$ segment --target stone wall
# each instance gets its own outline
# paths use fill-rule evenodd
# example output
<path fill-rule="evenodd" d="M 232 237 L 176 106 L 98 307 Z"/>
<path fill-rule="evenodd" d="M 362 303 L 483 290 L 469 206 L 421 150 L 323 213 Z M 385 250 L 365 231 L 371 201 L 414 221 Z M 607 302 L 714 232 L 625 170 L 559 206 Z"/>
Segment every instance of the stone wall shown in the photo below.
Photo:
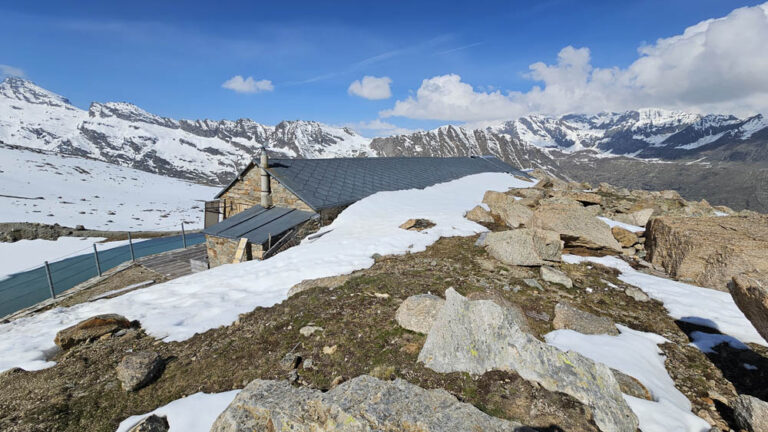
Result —
<path fill-rule="evenodd" d="M 229 217 L 256 205 L 260 205 L 261 200 L 260 197 L 261 189 L 260 168 L 254 167 L 245 173 L 244 177 L 238 181 L 219 198 L 224 201 L 225 209 L 225 217 Z M 274 206 L 293 208 L 309 211 L 313 211 L 310 207 L 278 182 L 270 176 L 270 184 L 272 195 L 272 202 Z"/>
<path fill-rule="evenodd" d="M 231 239 L 206 235 L 206 245 L 210 269 L 223 264 L 229 264 L 233 263 L 239 242 L 239 239 Z M 244 261 L 255 259 L 260 259 L 264 251 L 262 245 L 256 244 L 252 244 L 249 242 L 246 248 L 246 254 Z"/>

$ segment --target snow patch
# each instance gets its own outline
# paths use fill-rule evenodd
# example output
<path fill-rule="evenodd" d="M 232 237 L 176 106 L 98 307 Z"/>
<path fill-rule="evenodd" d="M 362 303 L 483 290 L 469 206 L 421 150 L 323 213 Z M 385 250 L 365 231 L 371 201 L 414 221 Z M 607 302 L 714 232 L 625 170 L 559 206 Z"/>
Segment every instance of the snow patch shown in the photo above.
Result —
<path fill-rule="evenodd" d="M 654 276 L 637 271 L 624 261 L 615 257 L 586 257 L 571 255 L 563 255 L 563 261 L 569 263 L 593 262 L 617 269 L 621 272 L 619 279 L 626 283 L 638 287 L 651 297 L 662 302 L 672 318 L 712 328 L 735 338 L 744 343 L 752 343 L 768 346 L 751 323 L 736 305 L 729 293 L 714 290 Z"/>
<path fill-rule="evenodd" d="M 131 416 L 121 422 L 116 432 L 126 432 L 140 421 L 153 414 L 160 416 L 166 416 L 170 427 L 168 432 L 208 432 L 217 418 L 234 399 L 241 390 L 234 390 L 226 392 L 210 394 L 200 392 L 171 402 L 155 410 L 145 414 Z"/>
<path fill-rule="evenodd" d="M 707 431 L 711 428 L 707 422 L 691 413 L 691 402 L 675 386 L 674 382 L 667 372 L 664 363 L 665 357 L 657 345 L 668 342 L 665 338 L 653 333 L 637 331 L 621 325 L 616 325 L 620 332 L 618 336 L 604 335 L 586 335 L 570 330 L 556 330 L 545 335 L 546 342 L 562 350 L 574 351 L 633 377 L 642 383 L 651 394 L 653 402 L 624 395 L 625 399 L 637 416 L 640 423 L 640 429 L 644 432 L 667 432 L 671 431 L 702 432 Z"/>

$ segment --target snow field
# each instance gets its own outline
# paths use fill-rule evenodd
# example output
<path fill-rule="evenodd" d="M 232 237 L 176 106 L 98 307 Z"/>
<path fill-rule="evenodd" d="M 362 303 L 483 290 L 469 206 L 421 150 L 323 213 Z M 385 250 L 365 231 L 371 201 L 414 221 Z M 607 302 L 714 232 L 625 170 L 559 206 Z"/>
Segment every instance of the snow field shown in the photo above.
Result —
<path fill-rule="evenodd" d="M 220 266 L 211 270 L 127 293 L 116 298 L 100 300 L 67 308 L 57 308 L 32 317 L 24 318 L 0 325 L 0 371 L 16 366 L 31 370 L 53 366 L 53 362 L 46 360 L 46 353 L 56 348 L 53 342 L 56 332 L 94 315 L 106 313 L 119 313 L 132 320 L 138 320 L 149 335 L 168 341 L 181 341 L 206 330 L 233 323 L 239 314 L 251 311 L 257 306 L 269 307 L 285 299 L 289 288 L 303 280 L 338 275 L 369 267 L 373 264 L 372 254 L 399 254 L 422 251 L 441 237 L 474 235 L 487 229 L 464 218 L 464 213 L 479 203 L 485 191 L 530 186 L 529 182 L 519 180 L 508 174 L 484 173 L 418 190 L 409 190 L 377 193 L 348 207 L 332 224 L 322 228 L 327 234 L 304 242 L 267 260 Z M 436 223 L 435 227 L 419 232 L 400 229 L 399 225 L 409 218 L 426 218 Z"/>

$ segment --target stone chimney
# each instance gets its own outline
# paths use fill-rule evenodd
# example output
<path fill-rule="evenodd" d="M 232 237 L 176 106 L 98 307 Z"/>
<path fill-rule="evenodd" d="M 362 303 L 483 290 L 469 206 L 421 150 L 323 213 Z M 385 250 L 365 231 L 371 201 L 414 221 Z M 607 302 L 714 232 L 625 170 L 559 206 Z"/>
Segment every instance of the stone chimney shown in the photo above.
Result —
<path fill-rule="evenodd" d="M 269 163 L 268 158 L 266 147 L 262 145 L 261 150 L 260 162 L 261 190 L 260 199 L 262 207 L 267 208 L 272 207 L 271 191 L 269 174 L 267 173 L 268 163 Z"/>

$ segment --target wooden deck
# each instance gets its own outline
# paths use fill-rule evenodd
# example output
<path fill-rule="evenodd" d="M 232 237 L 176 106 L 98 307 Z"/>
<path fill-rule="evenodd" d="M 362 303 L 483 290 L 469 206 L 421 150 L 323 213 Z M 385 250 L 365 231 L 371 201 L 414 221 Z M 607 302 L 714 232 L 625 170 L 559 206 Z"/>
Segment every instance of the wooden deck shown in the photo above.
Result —
<path fill-rule="evenodd" d="M 179 249 L 149 256 L 137 259 L 136 262 L 143 267 L 161 274 L 170 279 L 181 277 L 192 273 L 192 268 L 190 263 L 190 259 L 201 260 L 207 259 L 206 255 L 207 253 L 205 244 L 198 244 L 200 245 L 191 246 L 185 249 Z"/>

